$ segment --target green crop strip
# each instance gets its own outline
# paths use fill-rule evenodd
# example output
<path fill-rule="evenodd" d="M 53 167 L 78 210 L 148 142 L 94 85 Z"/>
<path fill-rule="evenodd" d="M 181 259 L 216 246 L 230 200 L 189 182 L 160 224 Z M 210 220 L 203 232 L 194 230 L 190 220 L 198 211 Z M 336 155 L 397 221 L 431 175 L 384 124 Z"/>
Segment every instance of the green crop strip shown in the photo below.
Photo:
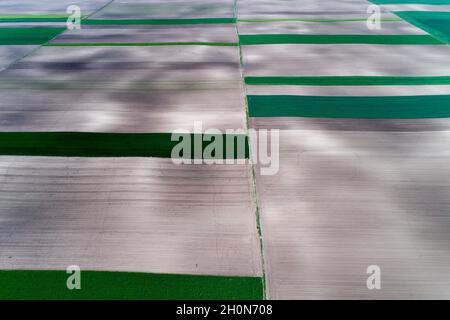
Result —
<path fill-rule="evenodd" d="M 180 25 L 203 24 L 231 24 L 236 22 L 236 18 L 199 18 L 195 19 L 88 19 L 82 20 L 82 24 L 87 25 Z"/>
<path fill-rule="evenodd" d="M 73 156 L 96 157 L 127 157 L 132 156 L 155 157 L 170 158 L 172 150 L 180 141 L 171 141 L 171 133 L 95 133 L 73 132 L 0 132 L 0 155 L 50 156 Z M 223 146 L 223 154 L 225 159 L 227 147 L 232 148 L 231 144 L 227 144 L 227 139 L 233 139 L 234 143 L 233 158 L 247 158 L 249 153 L 247 136 L 237 134 L 226 135 L 222 134 Z M 194 158 L 194 134 L 185 134 L 184 137 L 191 139 L 191 158 Z M 244 138 L 245 152 L 241 157 L 238 148 L 240 140 Z M 212 137 L 211 141 L 202 141 L 202 151 L 207 146 L 214 142 L 215 137 Z M 209 139 L 212 135 L 206 135 Z"/>
<path fill-rule="evenodd" d="M 0 45 L 38 45 L 43 44 L 50 40 L 65 30 L 65 28 L 47 27 L 0 27 Z"/>
<path fill-rule="evenodd" d="M 303 96 L 281 95 L 250 95 L 248 97 L 250 116 L 255 117 L 307 117 L 330 118 L 350 118 L 373 119 L 403 119 L 436 118 L 445 118 L 450 117 L 450 95 L 408 96 L 355 97 L 341 96 Z"/>
<path fill-rule="evenodd" d="M 67 15 L 3 15 L 5 16 L 0 16 L 0 23 L 15 23 L 42 22 L 66 22 L 69 16 Z M 82 15 L 81 18 L 85 18 L 85 15 Z"/>
<path fill-rule="evenodd" d="M 293 76 L 291 77 L 277 76 L 257 77 L 249 76 L 244 78 L 247 85 L 296 85 L 319 86 L 366 86 L 373 85 L 377 86 L 400 85 L 450 85 L 450 76 L 367 76 Z"/>
<path fill-rule="evenodd" d="M 303 18 L 276 18 L 274 19 L 239 19 L 236 21 L 241 22 L 262 22 L 260 23 L 269 22 L 323 22 L 350 22 L 367 21 L 367 18 L 359 18 L 337 19 L 317 19 L 311 18 L 313 19 Z M 379 20 L 387 22 L 392 21 L 400 21 L 403 19 L 397 18 L 382 18 Z"/>
<path fill-rule="evenodd" d="M 9 299 L 54 299 L 59 300 L 82 299 L 90 300 L 105 299 L 156 299 L 160 300 L 169 299 L 175 300 L 206 299 L 229 299 L 258 300 L 262 299 L 262 279 L 258 277 L 252 277 L 169 274 L 135 273 L 124 272 L 86 271 L 81 271 L 81 290 L 67 290 L 66 282 L 69 275 L 64 271 L 38 270 L 0 270 L 0 299 L 4 300 Z"/>
<path fill-rule="evenodd" d="M 370 2 L 377 4 L 417 4 L 436 5 L 450 5 L 450 0 L 370 0 Z"/>
<path fill-rule="evenodd" d="M 132 42 L 126 43 L 128 42 L 123 42 L 119 43 L 115 42 L 107 42 L 77 43 L 63 43 L 54 42 L 45 44 L 45 46 L 59 46 L 57 47 L 66 46 L 98 46 L 158 46 L 181 45 L 192 45 L 215 46 L 239 46 L 239 43 L 225 42 L 135 42 L 137 43 Z"/>
<path fill-rule="evenodd" d="M 241 44 L 246 45 L 280 44 L 378 44 L 401 45 L 409 44 L 432 45 L 443 44 L 442 42 L 429 35 L 340 35 L 310 35 L 288 34 L 267 34 L 263 35 L 239 35 Z"/>
<path fill-rule="evenodd" d="M 450 44 L 450 12 L 443 12 L 421 11 L 402 11 L 400 12 L 393 12 L 397 15 L 412 24 L 422 29 L 428 33 L 448 44 Z"/>

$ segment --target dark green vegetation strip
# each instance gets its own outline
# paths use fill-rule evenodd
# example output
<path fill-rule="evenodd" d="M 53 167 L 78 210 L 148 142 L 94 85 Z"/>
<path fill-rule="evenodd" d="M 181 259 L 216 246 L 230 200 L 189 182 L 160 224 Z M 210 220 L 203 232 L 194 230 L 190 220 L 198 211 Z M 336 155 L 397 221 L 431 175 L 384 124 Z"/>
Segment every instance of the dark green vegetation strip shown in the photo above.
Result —
<path fill-rule="evenodd" d="M 56 156 L 72 156 L 99 157 L 103 156 L 108 157 L 118 157 L 137 156 L 170 158 L 172 150 L 182 139 L 175 141 L 171 141 L 171 133 L 95 133 L 73 132 L 0 132 L 0 155 Z M 226 137 L 235 139 L 233 156 L 228 158 L 248 158 L 248 140 L 246 136 L 240 135 L 223 135 L 223 154 L 226 155 L 227 141 Z M 184 134 L 183 138 L 190 138 L 191 144 L 191 158 L 197 157 L 194 153 L 194 135 Z M 237 152 L 238 145 L 242 140 L 245 145 L 245 149 L 240 153 Z M 202 146 L 203 149 L 210 144 L 214 142 L 215 137 L 212 137 L 211 141 L 203 141 Z M 211 135 L 205 135 L 206 137 L 211 138 Z M 228 147 L 233 147 L 229 143 Z"/>
<path fill-rule="evenodd" d="M 309 18 L 275 18 L 273 19 L 238 19 L 238 22 L 293 22 L 297 21 L 304 22 L 348 22 L 367 21 L 367 18 L 350 18 L 344 19 L 346 18 L 340 19 L 323 19 L 315 18 L 317 19 L 312 18 L 308 19 Z M 380 20 L 385 22 L 392 21 L 400 21 L 403 19 L 397 18 L 381 18 Z"/>
<path fill-rule="evenodd" d="M 339 96 L 303 96 L 281 95 L 248 95 L 249 112 L 251 117 L 308 117 L 331 118 L 349 118 L 372 119 L 404 119 L 427 118 L 445 118 L 450 117 L 450 95 L 408 96 L 357 97 Z"/>
<path fill-rule="evenodd" d="M 166 299 L 182 300 L 197 299 L 244 299 L 257 300 L 262 299 L 262 279 L 258 277 L 216 276 L 185 275 L 177 274 L 159 274 L 118 272 L 88 271 L 81 271 L 81 290 L 68 290 L 66 284 L 67 279 L 69 275 L 64 271 L 18 270 L 0 270 L 0 299 L 56 299 L 60 300 L 77 299 L 157 299 L 161 300 Z"/>
<path fill-rule="evenodd" d="M 238 46 L 240 43 L 226 42 L 135 42 L 137 43 L 132 42 L 126 43 L 128 42 L 123 42 L 119 43 L 115 42 L 109 42 L 101 43 L 103 42 L 81 43 L 59 43 L 55 42 L 53 43 L 49 43 L 44 46 L 155 46 L 178 45 L 195 45 L 218 46 Z"/>
<path fill-rule="evenodd" d="M 2 16 L 4 17 L 0 17 L 0 23 L 18 23 L 39 22 L 65 22 L 67 21 L 67 17 L 63 17 L 41 16 L 31 17 L 33 16 L 27 17 L 19 17 L 21 16 L 14 17 Z"/>
<path fill-rule="evenodd" d="M 450 85 L 450 76 L 367 76 L 297 76 L 287 77 L 279 76 L 257 77 L 248 76 L 250 77 L 245 77 L 245 83 L 249 85 L 301 85 L 324 86 L 348 86 L 387 85 Z"/>
<path fill-rule="evenodd" d="M 340 35 L 308 35 L 286 34 L 266 34 L 264 35 L 240 35 L 240 42 L 244 45 L 279 44 L 345 44 L 355 44 L 359 43 L 364 44 L 387 44 L 391 45 L 396 44 L 421 44 L 425 45 L 428 44 L 433 45 L 443 43 L 429 35 Z"/>
<path fill-rule="evenodd" d="M 402 12 L 395 12 L 397 15 L 410 23 L 422 29 L 436 38 L 450 45 L 450 12 L 443 12 L 421 11 L 404 11 Z"/>
<path fill-rule="evenodd" d="M 227 24 L 236 22 L 236 18 L 198 18 L 196 19 L 138 19 L 134 20 L 126 19 L 88 19 L 82 20 L 81 24 L 90 25 L 179 25 L 202 24 Z"/>
<path fill-rule="evenodd" d="M 419 4 L 438 5 L 443 5 L 450 4 L 450 0 L 370 0 L 370 2 L 377 4 Z"/>
<path fill-rule="evenodd" d="M 47 27 L 0 27 L 0 45 L 36 45 L 43 44 L 50 40 L 65 30 L 65 28 Z"/>

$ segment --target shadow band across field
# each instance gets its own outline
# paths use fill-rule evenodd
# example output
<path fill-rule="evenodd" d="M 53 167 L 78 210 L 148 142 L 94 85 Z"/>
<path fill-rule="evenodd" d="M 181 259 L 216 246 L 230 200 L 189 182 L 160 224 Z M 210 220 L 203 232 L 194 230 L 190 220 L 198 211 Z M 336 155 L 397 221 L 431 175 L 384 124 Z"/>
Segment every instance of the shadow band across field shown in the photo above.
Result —
<path fill-rule="evenodd" d="M 0 270 L 0 299 L 52 299 L 59 300 L 82 299 L 96 300 L 105 299 L 155 299 L 159 300 L 170 299 L 176 300 L 217 299 L 261 300 L 263 296 L 262 278 L 258 277 L 200 275 L 166 274 L 119 272 L 95 271 L 81 271 L 81 290 L 69 290 L 66 286 L 67 277 L 71 276 L 64 271 L 44 270 Z"/>
<path fill-rule="evenodd" d="M 0 155 L 52 156 L 110 157 L 153 157 L 170 158 L 172 150 L 180 141 L 171 141 L 171 133 L 96 133 L 74 132 L 0 132 Z M 222 134 L 223 148 L 223 158 L 227 158 L 227 148 L 234 148 L 231 159 L 248 158 L 249 154 L 248 137 L 245 135 Z M 194 139 L 210 139 L 206 141 L 202 141 L 202 150 L 213 142 L 218 136 L 195 134 L 182 134 L 183 138 L 190 139 L 191 143 L 191 158 L 195 158 L 194 147 Z M 240 141 L 245 142 L 245 155 L 242 150 L 238 150 Z M 232 140 L 234 140 L 234 146 L 230 145 Z"/>

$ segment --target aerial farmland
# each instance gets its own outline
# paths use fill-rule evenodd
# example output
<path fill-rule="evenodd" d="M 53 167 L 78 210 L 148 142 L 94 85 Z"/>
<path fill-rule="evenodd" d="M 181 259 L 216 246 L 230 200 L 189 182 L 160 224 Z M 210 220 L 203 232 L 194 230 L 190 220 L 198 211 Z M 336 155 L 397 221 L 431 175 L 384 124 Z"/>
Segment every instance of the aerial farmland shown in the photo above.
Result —
<path fill-rule="evenodd" d="M 0 0 L 0 299 L 7 299 L 282 300 L 377 299 L 450 299 L 450 0 Z"/>

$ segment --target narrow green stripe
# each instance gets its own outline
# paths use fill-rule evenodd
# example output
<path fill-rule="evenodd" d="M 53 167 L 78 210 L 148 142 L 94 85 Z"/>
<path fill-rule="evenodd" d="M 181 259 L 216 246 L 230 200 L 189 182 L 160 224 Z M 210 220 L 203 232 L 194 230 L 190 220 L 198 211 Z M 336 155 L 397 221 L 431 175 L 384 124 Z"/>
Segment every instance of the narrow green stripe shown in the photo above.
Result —
<path fill-rule="evenodd" d="M 36 17 L 29 17 L 27 18 L 0 18 L 0 23 L 15 23 L 42 22 L 65 22 L 67 21 L 67 17 L 50 17 L 46 18 Z"/>
<path fill-rule="evenodd" d="M 239 19 L 236 21 L 241 22 L 293 22 L 297 21 L 304 22 L 348 22 L 367 21 L 367 18 L 358 18 L 336 19 L 321 19 L 293 18 L 277 18 L 273 19 Z M 392 21 L 400 21 L 403 19 L 397 18 L 381 18 L 380 20 L 385 22 Z"/>
<path fill-rule="evenodd" d="M 450 85 L 450 76 L 414 76 L 408 77 L 400 76 L 396 77 L 388 76 L 300 76 L 286 77 L 280 76 L 258 77 L 249 76 L 245 78 L 245 83 L 249 85 L 295 85 L 318 86 L 361 86 L 376 85 L 380 86 L 389 85 Z"/>
<path fill-rule="evenodd" d="M 23 23 L 32 22 L 66 22 L 68 18 L 68 15 L 2 15 L 4 16 L 0 16 L 0 23 L 25 22 Z M 86 17 L 82 14 L 82 18 Z"/>
<path fill-rule="evenodd" d="M 41 44 L 45 43 L 53 38 L 65 30 L 65 28 L 47 27 L 18 27 L 20 28 L 12 27 L 2 27 L 0 30 L 0 45 L 24 45 Z"/>
<path fill-rule="evenodd" d="M 51 43 L 45 44 L 45 46 L 59 46 L 57 47 L 66 46 L 70 46 L 68 47 L 75 46 L 155 46 L 178 45 L 193 45 L 216 46 L 238 46 L 240 43 L 224 42 L 140 42 L 136 43 L 130 42 L 129 43 L 125 42 L 121 43 L 113 42 L 109 42 L 101 43 L 103 42 L 81 43 L 62 43 L 55 42 Z"/>
<path fill-rule="evenodd" d="M 450 117 L 450 95 L 410 96 L 355 97 L 311 96 L 271 95 L 263 96 L 251 95 L 248 98 L 250 117 L 308 117 L 331 118 L 391 119 L 439 118 L 445 118 Z"/>
<path fill-rule="evenodd" d="M 436 5 L 450 5 L 450 0 L 370 0 L 370 2 L 377 4 L 417 4 Z"/>
<path fill-rule="evenodd" d="M 279 44 L 359 44 L 357 43 L 364 44 L 413 44 L 430 45 L 443 44 L 442 42 L 429 35 L 341 35 L 318 35 L 286 34 L 266 34 L 262 35 L 240 35 L 240 42 L 244 45 Z"/>
<path fill-rule="evenodd" d="M 178 141 L 171 141 L 171 133 L 95 133 L 73 132 L 0 132 L 0 155 L 54 156 L 72 156 L 95 157 L 127 157 L 131 156 L 154 157 L 170 158 L 173 147 L 179 143 Z M 234 158 L 238 157 L 239 153 L 237 152 L 238 140 L 243 135 L 226 135 L 233 136 L 235 141 L 234 152 Z M 223 153 L 225 158 L 227 145 L 225 135 L 222 135 L 224 146 Z M 248 158 L 248 140 L 245 136 L 245 158 Z M 193 134 L 189 135 L 192 143 L 191 156 L 194 157 L 193 146 Z M 203 141 L 203 149 L 212 142 L 207 141 Z"/>
<path fill-rule="evenodd" d="M 178 25 L 201 24 L 227 24 L 236 22 L 236 18 L 199 18 L 197 19 L 114 19 L 88 19 L 82 20 L 82 24 L 89 25 Z"/>
<path fill-rule="evenodd" d="M 400 12 L 393 12 L 397 15 L 406 21 L 422 29 L 436 38 L 450 45 L 450 12 L 443 12 L 421 11 L 402 11 Z"/>
<path fill-rule="evenodd" d="M 19 300 L 24 299 L 40 300 L 45 299 L 67 300 L 74 299 L 92 300 L 105 299 L 119 299 L 123 300 L 134 299 L 156 299 L 160 300 L 167 299 L 175 300 L 206 299 L 240 299 L 259 300 L 263 299 L 262 290 L 262 279 L 258 277 L 220 276 L 204 275 L 166 274 L 96 271 L 81 271 L 81 290 L 67 290 L 66 282 L 69 275 L 64 271 L 42 270 L 0 270 L 0 299 L 5 300 L 15 299 Z"/>

